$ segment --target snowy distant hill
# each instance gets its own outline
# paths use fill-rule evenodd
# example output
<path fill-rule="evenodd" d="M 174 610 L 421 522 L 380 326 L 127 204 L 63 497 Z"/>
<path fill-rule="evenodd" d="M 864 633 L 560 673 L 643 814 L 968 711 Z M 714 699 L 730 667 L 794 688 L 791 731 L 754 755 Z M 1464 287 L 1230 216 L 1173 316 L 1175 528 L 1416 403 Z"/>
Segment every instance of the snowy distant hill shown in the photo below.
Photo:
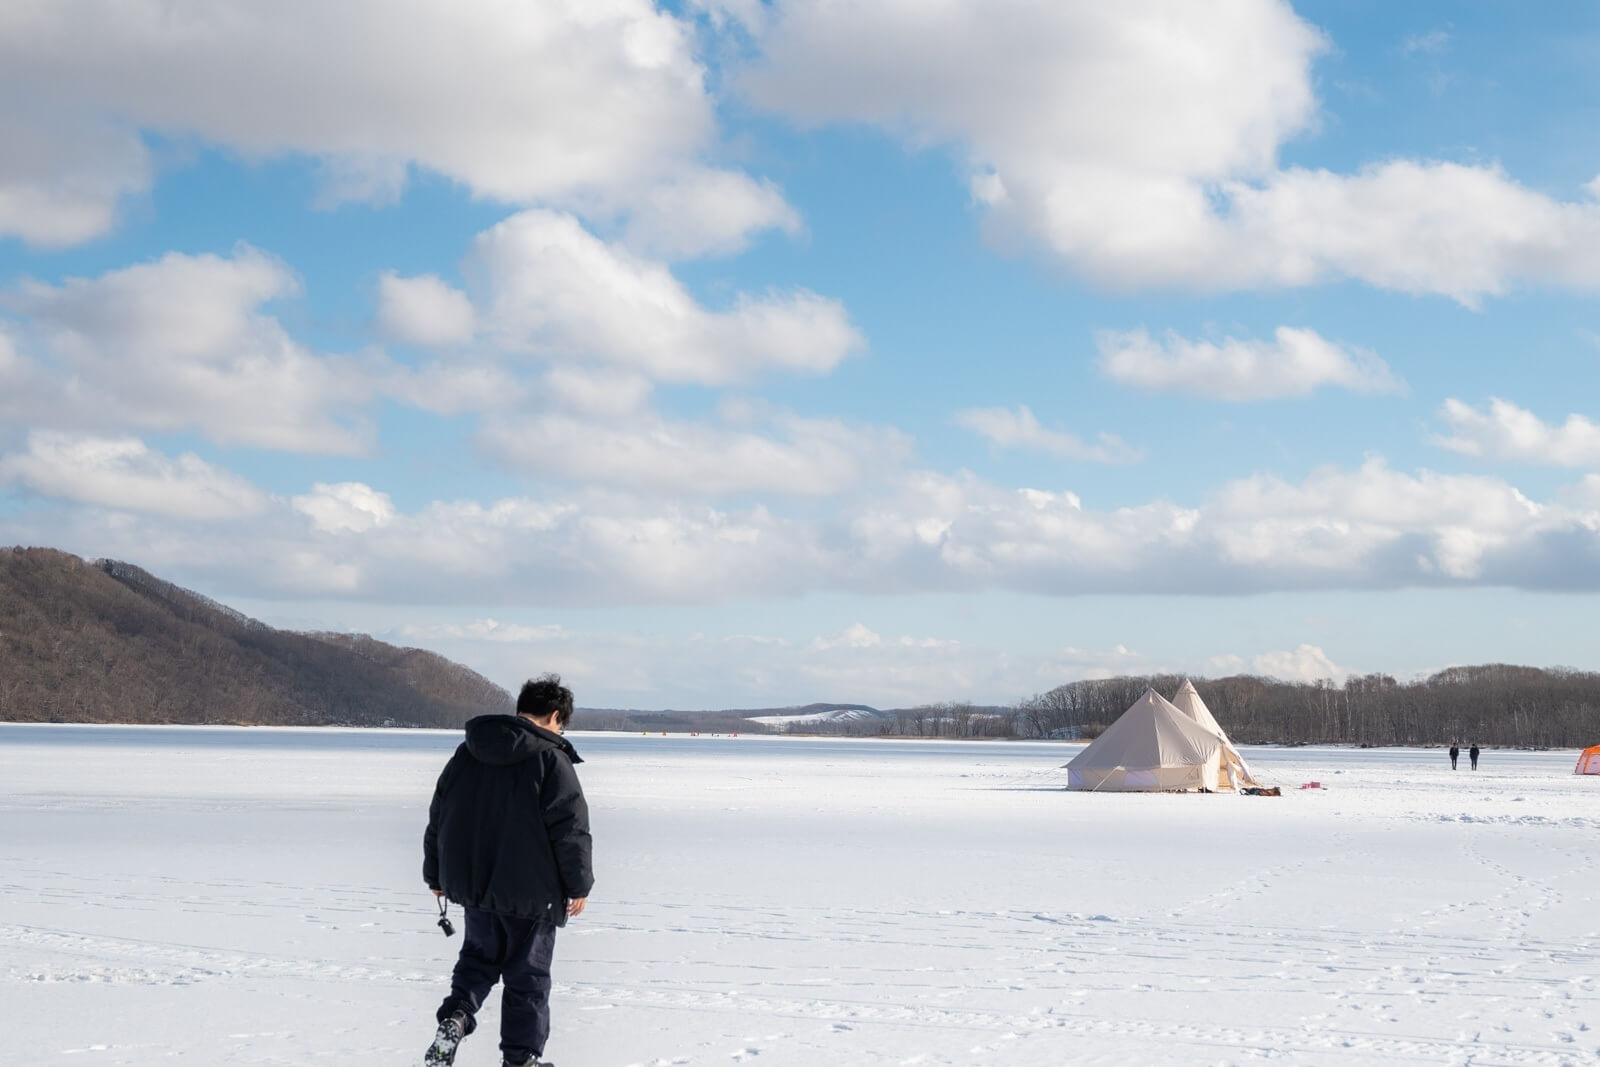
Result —
<path fill-rule="evenodd" d="M 590 730 L 657 730 L 727 732 L 744 730 L 781 732 L 796 726 L 866 723 L 892 719 L 893 713 L 861 704 L 814 703 L 809 705 L 734 709 L 627 709 L 578 707 L 575 722 L 579 728 Z"/>
<path fill-rule="evenodd" d="M 982 728 L 973 729 L 974 723 L 1016 715 L 1014 707 L 962 704 L 933 704 L 907 708 L 881 709 L 861 703 L 817 703 L 804 705 L 757 708 L 707 710 L 665 709 L 660 710 L 579 708 L 576 723 L 586 730 L 618 730 L 723 732 L 739 730 L 860 735 L 901 734 L 920 736 L 974 736 L 986 733 Z M 964 724 L 959 732 L 951 734 L 950 726 Z"/>
<path fill-rule="evenodd" d="M 779 709 L 769 709 L 761 713 L 744 712 L 744 717 L 754 722 L 769 726 L 784 726 L 855 722 L 888 718 L 886 713 L 866 705 L 846 704 L 822 704 L 818 703 L 795 708 Z"/>

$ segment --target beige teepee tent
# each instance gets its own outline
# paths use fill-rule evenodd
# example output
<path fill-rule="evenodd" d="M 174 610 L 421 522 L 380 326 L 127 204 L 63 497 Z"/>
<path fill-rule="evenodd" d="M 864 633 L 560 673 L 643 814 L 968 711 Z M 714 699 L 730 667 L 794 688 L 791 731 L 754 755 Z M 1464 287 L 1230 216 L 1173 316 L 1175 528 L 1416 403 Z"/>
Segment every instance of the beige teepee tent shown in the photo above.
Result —
<path fill-rule="evenodd" d="M 1173 705 L 1200 724 L 1227 739 L 1227 734 L 1216 720 L 1202 700 L 1192 682 L 1186 679 L 1172 699 Z"/>
<path fill-rule="evenodd" d="M 1096 791 L 1234 790 L 1247 779 L 1243 764 L 1230 744 L 1220 735 L 1192 719 L 1150 688 L 1103 733 L 1068 764 L 1068 789 Z"/>
<path fill-rule="evenodd" d="M 1254 779 L 1227 733 L 1217 721 L 1201 698 L 1191 681 L 1186 679 L 1172 699 L 1172 704 L 1192 719 L 1221 737 L 1236 760 L 1242 772 L 1242 780 L 1235 785 L 1256 784 Z"/>

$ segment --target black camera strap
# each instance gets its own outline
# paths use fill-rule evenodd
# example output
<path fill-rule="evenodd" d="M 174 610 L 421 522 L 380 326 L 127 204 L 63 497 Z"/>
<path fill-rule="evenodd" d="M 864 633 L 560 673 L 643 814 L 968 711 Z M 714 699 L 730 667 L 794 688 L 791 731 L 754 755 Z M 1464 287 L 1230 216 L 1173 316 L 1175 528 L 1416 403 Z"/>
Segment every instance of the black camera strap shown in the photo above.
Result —
<path fill-rule="evenodd" d="M 441 896 L 436 898 L 439 907 L 440 917 L 437 924 L 447 938 L 453 935 L 455 931 L 453 925 L 448 918 L 446 914 L 447 908 L 447 901 L 445 897 Z"/>

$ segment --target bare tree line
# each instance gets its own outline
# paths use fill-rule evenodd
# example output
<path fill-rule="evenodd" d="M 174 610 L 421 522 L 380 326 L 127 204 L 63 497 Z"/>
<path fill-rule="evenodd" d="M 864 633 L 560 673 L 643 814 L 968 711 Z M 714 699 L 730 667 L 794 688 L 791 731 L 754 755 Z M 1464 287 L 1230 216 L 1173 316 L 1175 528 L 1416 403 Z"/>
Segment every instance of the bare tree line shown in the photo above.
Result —
<path fill-rule="evenodd" d="M 1405 684 L 1386 674 L 1355 675 L 1340 685 L 1328 680 L 1305 683 L 1250 676 L 1194 680 L 1198 692 L 1221 724 L 1238 743 L 1334 743 L 1372 745 L 1476 744 L 1499 747 L 1572 747 L 1600 742 L 1600 673 L 1496 664 L 1450 668 Z M 1091 737 L 1111 723 L 1148 685 L 1169 698 L 1183 679 L 1177 675 L 1072 682 L 1021 702 L 1024 736 L 1049 737 L 1075 732 Z"/>
<path fill-rule="evenodd" d="M 1405 684 L 1383 674 L 1356 676 L 1338 685 L 1330 680 L 1295 682 L 1252 676 L 1193 680 L 1204 701 L 1235 742 L 1273 744 L 1439 745 L 1452 743 L 1535 748 L 1570 747 L 1600 743 L 1600 673 L 1494 664 L 1451 668 Z M 784 732 L 857 736 L 1049 739 L 1093 738 L 1111 724 L 1150 686 L 1170 699 L 1185 678 L 1167 674 L 1075 681 L 1028 698 L 1011 707 L 980 707 L 969 703 L 947 702 L 882 712 L 871 718 L 794 724 Z"/>

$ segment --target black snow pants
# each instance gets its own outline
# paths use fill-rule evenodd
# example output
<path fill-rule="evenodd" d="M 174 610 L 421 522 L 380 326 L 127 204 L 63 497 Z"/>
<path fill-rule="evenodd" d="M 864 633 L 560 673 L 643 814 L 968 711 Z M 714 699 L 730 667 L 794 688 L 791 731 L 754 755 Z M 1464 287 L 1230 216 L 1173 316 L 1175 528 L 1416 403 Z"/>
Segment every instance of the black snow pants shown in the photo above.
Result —
<path fill-rule="evenodd" d="M 504 1059 L 519 1063 L 530 1055 L 542 1056 L 550 1028 L 549 997 L 552 985 L 550 970 L 557 927 L 552 924 L 465 907 L 464 939 L 452 977 L 452 991 L 439 1007 L 436 1018 L 441 1021 L 458 1011 L 467 1014 L 467 1034 L 476 1029 L 476 1014 L 497 981 L 504 981 L 501 1003 L 501 1050 Z"/>

